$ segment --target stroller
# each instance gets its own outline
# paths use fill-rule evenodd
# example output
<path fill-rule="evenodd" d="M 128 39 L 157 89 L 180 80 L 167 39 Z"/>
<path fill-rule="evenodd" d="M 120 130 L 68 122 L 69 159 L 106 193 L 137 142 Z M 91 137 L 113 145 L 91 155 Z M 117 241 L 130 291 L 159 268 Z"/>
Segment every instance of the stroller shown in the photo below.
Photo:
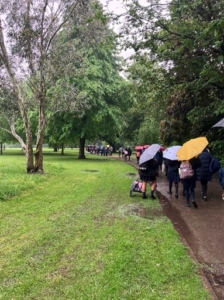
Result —
<path fill-rule="evenodd" d="M 130 197 L 132 197 L 132 193 L 135 192 L 142 193 L 141 189 L 142 187 L 142 183 L 139 179 L 138 177 L 137 179 L 132 182 L 131 185 L 130 190 L 129 194 L 130 192 Z"/>

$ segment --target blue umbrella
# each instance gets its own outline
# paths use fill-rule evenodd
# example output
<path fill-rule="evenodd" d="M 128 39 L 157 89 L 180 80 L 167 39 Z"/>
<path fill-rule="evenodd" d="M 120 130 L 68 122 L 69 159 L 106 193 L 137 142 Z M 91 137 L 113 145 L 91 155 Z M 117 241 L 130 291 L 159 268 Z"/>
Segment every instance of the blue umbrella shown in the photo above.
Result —
<path fill-rule="evenodd" d="M 172 146 L 168 148 L 163 151 L 163 158 L 165 158 L 171 160 L 178 160 L 178 157 L 176 156 L 177 150 L 181 148 L 181 146 L 177 145 L 173 146 Z"/>
<path fill-rule="evenodd" d="M 150 160 L 154 158 L 155 154 L 160 150 L 161 146 L 158 144 L 153 144 L 146 149 L 145 150 L 141 155 L 139 160 L 139 164 L 141 164 Z"/>

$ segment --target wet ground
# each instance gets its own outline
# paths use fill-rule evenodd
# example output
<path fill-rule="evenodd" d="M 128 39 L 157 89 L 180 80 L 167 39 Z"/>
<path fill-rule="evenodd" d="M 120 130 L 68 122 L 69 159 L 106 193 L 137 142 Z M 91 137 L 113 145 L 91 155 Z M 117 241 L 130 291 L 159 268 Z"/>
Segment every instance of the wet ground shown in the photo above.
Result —
<path fill-rule="evenodd" d="M 157 191 L 157 195 L 163 209 L 163 213 L 171 220 L 174 227 L 180 235 L 182 241 L 186 246 L 191 257 L 197 262 L 200 267 L 200 274 L 203 280 L 205 287 L 210 291 L 211 299 L 216 300 L 224 299 L 224 216 L 224 202 L 221 197 L 222 190 L 215 175 L 213 179 L 208 185 L 207 201 L 202 201 L 200 183 L 197 183 L 196 192 L 196 201 L 198 205 L 198 208 L 184 206 L 184 198 L 182 195 L 182 185 L 180 184 L 179 196 L 177 199 L 172 195 L 167 195 L 168 187 L 168 183 L 164 174 L 161 171 L 157 180 L 158 184 Z M 135 158 L 131 158 L 130 164 L 137 168 Z M 141 197 L 141 193 L 137 196 Z"/>

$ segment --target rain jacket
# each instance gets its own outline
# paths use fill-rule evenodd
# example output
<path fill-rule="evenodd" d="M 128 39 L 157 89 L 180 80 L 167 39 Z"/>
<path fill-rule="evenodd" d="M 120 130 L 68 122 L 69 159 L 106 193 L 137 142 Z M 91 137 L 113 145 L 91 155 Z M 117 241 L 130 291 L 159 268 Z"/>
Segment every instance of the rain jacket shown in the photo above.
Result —
<path fill-rule="evenodd" d="M 153 159 L 147 162 L 147 170 L 144 171 L 140 170 L 139 171 L 139 175 L 142 176 L 158 176 L 158 172 L 159 162 L 157 160 Z"/>
<path fill-rule="evenodd" d="M 219 173 L 218 171 L 218 176 L 221 187 L 224 189 L 224 167 L 220 168 Z"/>
<path fill-rule="evenodd" d="M 209 153 L 206 149 L 201 152 L 198 157 L 201 163 L 201 165 L 200 167 L 196 169 L 197 179 L 199 181 L 210 181 L 212 178 L 212 174 L 209 170 L 209 168 L 211 161 L 212 157 L 210 153 Z"/>

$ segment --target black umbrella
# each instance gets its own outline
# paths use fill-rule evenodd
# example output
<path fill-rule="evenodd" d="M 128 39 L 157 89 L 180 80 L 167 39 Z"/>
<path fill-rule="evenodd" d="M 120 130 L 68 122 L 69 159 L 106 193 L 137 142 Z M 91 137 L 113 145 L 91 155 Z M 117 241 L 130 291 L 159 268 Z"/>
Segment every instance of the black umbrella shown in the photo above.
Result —
<path fill-rule="evenodd" d="M 224 127 L 224 118 L 222 119 L 214 125 L 211 127 Z"/>

